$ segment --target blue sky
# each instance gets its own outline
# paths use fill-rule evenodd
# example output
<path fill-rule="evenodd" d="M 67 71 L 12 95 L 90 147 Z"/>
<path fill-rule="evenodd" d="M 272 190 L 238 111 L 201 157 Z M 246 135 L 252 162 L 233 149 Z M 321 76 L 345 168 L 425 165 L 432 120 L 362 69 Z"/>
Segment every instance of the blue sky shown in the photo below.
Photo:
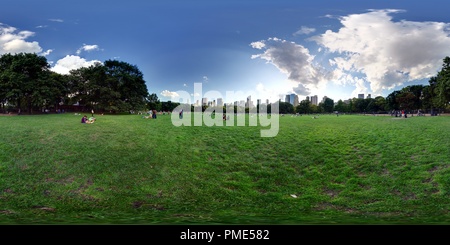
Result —
<path fill-rule="evenodd" d="M 69 70 L 114 58 L 135 65 L 142 71 L 150 93 L 156 93 L 162 101 L 179 101 L 182 94 L 190 94 L 192 100 L 209 95 L 209 100 L 221 97 L 227 102 L 243 100 L 250 94 L 253 100 L 260 99 L 272 102 L 291 93 L 297 93 L 301 101 L 308 95 L 327 96 L 336 101 L 356 97 L 360 93 L 386 96 L 393 91 L 409 85 L 424 84 L 441 69 L 443 57 L 450 56 L 450 1 L 441 0 L 413 1 L 399 0 L 395 1 L 325 0 L 304 1 L 284 0 L 193 0 L 108 1 L 92 0 L 66 1 L 4 0 L 0 9 L 0 55 L 6 53 L 33 52 L 45 56 L 55 72 L 66 74 Z M 202 91 L 194 90 L 194 84 L 201 84 Z"/>

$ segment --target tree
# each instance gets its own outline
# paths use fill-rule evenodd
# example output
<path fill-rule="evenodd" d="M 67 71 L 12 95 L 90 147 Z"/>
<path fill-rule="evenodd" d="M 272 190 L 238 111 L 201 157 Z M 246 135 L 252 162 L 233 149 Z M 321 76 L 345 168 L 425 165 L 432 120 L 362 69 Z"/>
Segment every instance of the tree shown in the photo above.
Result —
<path fill-rule="evenodd" d="M 334 102 L 333 100 L 329 98 L 325 98 L 325 99 L 321 104 L 321 108 L 322 108 L 324 112 L 331 113 L 333 112 L 334 108 Z"/>
<path fill-rule="evenodd" d="M 289 114 L 294 113 L 294 110 L 293 105 L 287 102 L 281 102 L 280 100 L 279 105 L 279 113 L 282 114 Z"/>
<path fill-rule="evenodd" d="M 160 101 L 156 93 L 152 93 L 147 97 L 147 101 L 148 101 L 147 105 L 150 110 L 156 110 L 160 111 L 161 109 Z"/>
<path fill-rule="evenodd" d="M 340 99 L 335 106 L 334 109 L 335 110 L 339 112 L 347 112 L 348 110 L 348 105 L 346 104 Z"/>
<path fill-rule="evenodd" d="M 142 74 L 137 67 L 124 62 L 109 60 L 103 63 L 97 63 L 88 67 L 84 67 L 71 71 L 68 80 L 68 85 L 70 89 L 70 96 L 75 103 L 92 108 L 114 112 L 121 112 L 133 110 L 139 111 L 146 109 L 148 101 L 148 91 Z"/>
<path fill-rule="evenodd" d="M 399 108 L 405 110 L 410 110 L 414 109 L 414 106 L 416 98 L 414 94 L 411 92 L 407 91 L 405 92 L 401 92 L 401 93 L 397 95 L 397 103 L 399 104 Z"/>
<path fill-rule="evenodd" d="M 382 96 L 378 96 L 376 97 L 375 98 L 375 102 L 374 100 L 375 108 L 374 106 L 375 110 L 375 111 L 379 112 L 383 112 L 386 111 L 386 99 Z"/>
<path fill-rule="evenodd" d="M 12 54 L 8 53 L 1 56 L 0 59 L 0 95 L 3 97 L 2 102 L 7 101 L 10 103 L 15 103 L 18 108 L 21 108 L 23 102 L 25 103 L 29 113 L 32 113 L 32 106 L 41 106 L 44 96 L 41 86 L 48 86 L 49 70 L 50 67 L 45 57 L 32 53 L 24 53 Z"/>
<path fill-rule="evenodd" d="M 308 100 L 303 100 L 299 103 L 300 104 L 296 106 L 296 112 L 300 113 L 301 114 L 307 114 L 311 113 L 311 102 Z"/>
<path fill-rule="evenodd" d="M 422 102 L 421 98 L 423 93 L 424 85 L 410 85 L 412 86 L 408 86 L 402 89 L 402 91 L 406 91 L 412 93 L 414 96 L 414 98 L 412 102 L 412 109 L 416 110 L 422 108 Z"/>
<path fill-rule="evenodd" d="M 112 87 L 107 83 L 111 80 L 106 77 L 105 69 L 101 63 L 97 63 L 88 67 L 82 67 L 75 70 L 71 70 L 68 76 L 68 86 L 70 93 L 71 103 L 77 103 L 82 106 L 87 106 L 92 108 L 94 105 L 98 105 L 105 109 L 109 104 L 112 101 L 119 97 L 116 87 Z"/>
<path fill-rule="evenodd" d="M 388 110 L 399 110 L 399 106 L 400 107 L 397 100 L 397 97 L 400 93 L 400 91 L 392 91 L 386 98 L 386 105 Z"/>
<path fill-rule="evenodd" d="M 437 83 L 435 89 L 435 93 L 437 97 L 437 102 L 439 107 L 444 107 L 444 108 L 448 106 L 450 102 L 450 57 L 445 57 L 443 61 L 444 62 L 441 71 L 438 72 L 437 79 Z"/>
<path fill-rule="evenodd" d="M 128 110 L 141 110 L 145 109 L 147 101 L 148 93 L 147 87 L 142 73 L 137 66 L 128 63 L 115 60 L 108 60 L 103 63 L 106 68 L 106 73 L 109 79 L 111 79 L 113 83 L 116 83 L 120 96 L 119 100 L 116 100 L 115 102 L 119 110 L 123 111 Z"/>

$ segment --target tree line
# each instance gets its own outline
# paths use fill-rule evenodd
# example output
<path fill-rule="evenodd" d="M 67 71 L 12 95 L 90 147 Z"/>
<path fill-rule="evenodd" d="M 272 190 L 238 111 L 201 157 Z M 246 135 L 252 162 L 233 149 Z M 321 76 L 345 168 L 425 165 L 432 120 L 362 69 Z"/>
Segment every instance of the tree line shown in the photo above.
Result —
<path fill-rule="evenodd" d="M 119 112 L 145 110 L 149 105 L 151 97 L 148 92 L 142 73 L 137 66 L 125 62 L 114 60 L 108 60 L 103 63 L 98 62 L 90 66 L 71 70 L 66 76 L 50 70 L 50 66 L 45 57 L 32 53 L 25 53 L 11 54 L 7 53 L 0 57 L 0 102 L 2 111 L 12 111 L 33 113 L 48 110 L 54 111 L 67 109 L 78 110 L 95 110 L 115 113 Z"/>
<path fill-rule="evenodd" d="M 0 108 L 3 112 L 10 111 L 26 112 L 30 114 L 48 109 L 53 111 L 60 110 L 92 110 L 114 113 L 152 110 L 163 111 L 173 111 L 180 103 L 170 101 L 161 102 L 155 93 L 149 94 L 143 74 L 136 65 L 132 65 L 126 62 L 115 60 L 109 60 L 86 67 L 71 70 L 67 75 L 60 74 L 50 70 L 50 66 L 45 57 L 32 53 L 25 53 L 0 55 Z M 384 113 L 394 110 L 405 110 L 409 111 L 420 110 L 426 111 L 449 110 L 450 96 L 450 57 L 444 57 L 442 68 L 435 77 L 430 78 L 428 85 L 412 85 L 390 93 L 386 98 L 381 96 L 366 99 L 356 98 L 351 99 L 347 102 L 340 100 L 336 103 L 328 97 L 317 105 L 313 105 L 310 101 L 304 100 L 294 107 L 291 103 L 278 101 L 279 113 L 285 114 L 294 113 L 306 114 L 311 113 L 331 113 L 335 111 L 346 113 Z M 193 105 L 185 105 L 185 110 L 195 111 Z M 271 109 L 271 104 L 265 106 L 264 110 L 270 113 Z M 257 113 L 260 109 L 260 105 L 257 105 Z M 208 106 L 202 106 L 203 112 Z M 225 105 L 222 110 L 226 112 Z M 234 111 L 238 111 L 235 105 Z"/>

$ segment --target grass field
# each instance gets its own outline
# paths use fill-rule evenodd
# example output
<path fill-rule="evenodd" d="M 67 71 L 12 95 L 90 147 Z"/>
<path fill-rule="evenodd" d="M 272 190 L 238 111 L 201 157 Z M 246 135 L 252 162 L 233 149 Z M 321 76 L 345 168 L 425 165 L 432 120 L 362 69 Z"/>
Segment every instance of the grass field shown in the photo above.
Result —
<path fill-rule="evenodd" d="M 67 114 L 0 116 L 0 222 L 4 224 L 450 224 L 450 116 L 397 118 L 385 116 L 341 115 L 322 115 L 316 120 L 310 116 L 280 117 L 280 128 L 277 137 L 260 137 L 260 127 L 239 126 L 227 127 L 174 127 L 169 115 L 158 115 L 157 119 L 143 119 L 141 115 L 98 115 L 95 124 L 80 124 L 81 115 Z"/>

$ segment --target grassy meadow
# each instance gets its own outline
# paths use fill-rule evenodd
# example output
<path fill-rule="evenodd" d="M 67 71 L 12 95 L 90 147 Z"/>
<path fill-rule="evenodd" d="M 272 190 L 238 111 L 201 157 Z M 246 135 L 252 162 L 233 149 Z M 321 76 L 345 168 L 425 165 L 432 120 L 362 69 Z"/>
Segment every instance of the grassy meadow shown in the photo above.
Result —
<path fill-rule="evenodd" d="M 450 116 L 397 118 L 388 116 L 337 115 L 321 115 L 317 120 L 309 116 L 280 116 L 280 128 L 277 137 L 260 137 L 260 127 L 241 126 L 225 127 L 190 126 L 174 127 L 169 115 L 158 115 L 158 119 L 143 119 L 141 115 L 96 115 L 97 121 L 93 124 L 80 124 L 81 116 L 67 113 L 42 115 L 0 116 L 0 223 L 5 224 L 450 224 Z"/>

